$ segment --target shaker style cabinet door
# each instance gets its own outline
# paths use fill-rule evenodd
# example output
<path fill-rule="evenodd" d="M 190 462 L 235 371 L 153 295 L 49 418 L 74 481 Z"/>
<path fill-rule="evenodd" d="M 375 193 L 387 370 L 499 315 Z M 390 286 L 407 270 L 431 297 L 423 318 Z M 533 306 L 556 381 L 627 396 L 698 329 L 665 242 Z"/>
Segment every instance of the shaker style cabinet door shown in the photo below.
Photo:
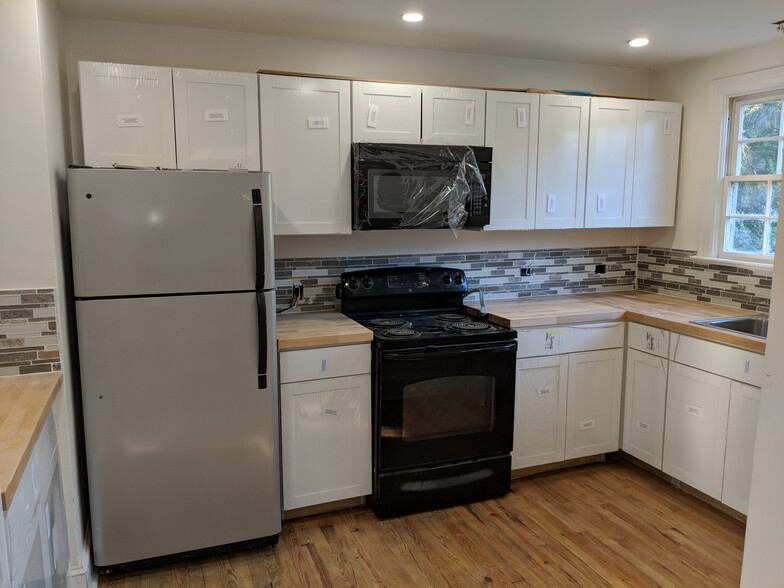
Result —
<path fill-rule="evenodd" d="M 730 399 L 731 380 L 671 361 L 669 368 L 663 461 L 664 472 L 718 500 L 722 497 L 727 422 Z"/>
<path fill-rule="evenodd" d="M 536 199 L 537 147 L 539 136 L 539 94 L 512 92 L 487 91 L 486 131 L 486 146 L 493 148 L 493 153 L 490 224 L 484 230 L 522 230 L 534 228 Z"/>
<path fill-rule="evenodd" d="M 262 170 L 272 174 L 275 234 L 331 234 L 351 232 L 351 172 L 350 159 L 351 137 L 350 81 L 341 80 L 306 78 L 262 74 L 260 78 L 261 140 Z"/>
<path fill-rule="evenodd" d="M 585 228 L 600 227 L 630 227 L 632 200 L 632 180 L 635 161 L 635 140 L 636 118 L 638 101 L 607 98 L 591 98 L 588 151 L 585 221 Z"/>
<path fill-rule="evenodd" d="M 553 95 L 544 94 L 540 99 L 539 147 L 538 152 L 535 229 L 562 229 L 583 227 L 584 222 L 589 113 L 590 98 L 585 97 Z"/>
<path fill-rule="evenodd" d="M 422 144 L 485 146 L 485 91 L 476 89 L 425 86 L 422 90 Z"/>
<path fill-rule="evenodd" d="M 622 450 L 659 470 L 662 466 L 665 406 L 667 386 L 667 359 L 632 349 L 628 349 L 626 359 L 626 375 L 624 420 Z"/>
<path fill-rule="evenodd" d="M 352 86 L 352 129 L 354 142 L 400 143 L 411 144 L 420 144 L 421 137 L 422 90 L 420 86 L 400 84 L 353 81 Z"/>
<path fill-rule="evenodd" d="M 761 393 L 759 388 L 733 381 L 731 385 L 730 402 L 724 477 L 722 495 L 722 502 L 743 514 L 747 514 L 750 491 L 752 468 Z"/>
<path fill-rule="evenodd" d="M 146 167 L 176 168 L 175 138 L 171 68 L 81 61 L 79 65 L 79 78 L 84 156 L 85 165 L 96 167 L 110 167 L 115 164 Z"/>
<path fill-rule="evenodd" d="M 531 359 L 518 359 L 517 365 L 514 431 L 514 444 L 512 454 L 512 470 L 556 462 L 564 461 L 564 450 L 567 390 L 568 355 L 561 355 Z"/>
<path fill-rule="evenodd" d="M 649 101 L 639 101 L 637 111 L 637 124 L 631 220 L 631 226 L 636 227 L 659 226 L 672 226 L 674 222 L 681 128 L 682 105 L 677 103 Z"/>
<path fill-rule="evenodd" d="M 258 105 L 258 82 L 255 74 L 187 69 L 173 69 L 177 161 L 179 169 L 203 169 L 226 170 L 232 167 L 238 167 L 260 172 Z"/>

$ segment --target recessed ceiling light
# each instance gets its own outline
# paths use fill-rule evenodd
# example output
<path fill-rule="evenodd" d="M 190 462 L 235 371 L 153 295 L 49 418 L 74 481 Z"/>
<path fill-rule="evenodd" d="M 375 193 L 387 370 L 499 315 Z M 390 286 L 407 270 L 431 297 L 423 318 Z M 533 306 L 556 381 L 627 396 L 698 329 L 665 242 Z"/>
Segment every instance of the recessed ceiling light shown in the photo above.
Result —
<path fill-rule="evenodd" d="M 649 44 L 650 40 L 648 38 L 640 37 L 639 38 L 635 38 L 628 41 L 628 44 L 632 47 L 643 47 Z"/>
<path fill-rule="evenodd" d="M 420 22 L 423 20 L 423 16 L 421 13 L 411 12 L 410 13 L 406 13 L 402 15 L 402 19 L 407 22 Z"/>

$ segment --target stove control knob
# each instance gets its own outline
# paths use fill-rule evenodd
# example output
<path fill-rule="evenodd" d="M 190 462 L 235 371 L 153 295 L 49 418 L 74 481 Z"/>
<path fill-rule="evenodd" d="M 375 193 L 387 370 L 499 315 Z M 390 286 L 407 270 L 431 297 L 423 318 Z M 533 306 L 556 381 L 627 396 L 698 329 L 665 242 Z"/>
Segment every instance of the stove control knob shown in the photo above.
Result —
<path fill-rule="evenodd" d="M 452 276 L 448 274 L 444 274 L 443 278 L 443 282 L 448 285 L 452 283 Z"/>
<path fill-rule="evenodd" d="M 361 282 L 362 286 L 367 289 L 370 289 L 373 285 L 373 280 L 369 277 L 364 277 Z"/>
<path fill-rule="evenodd" d="M 457 274 L 454 278 L 454 283 L 458 285 L 460 285 L 462 284 L 464 280 L 462 276 L 463 275 Z"/>
<path fill-rule="evenodd" d="M 347 285 L 350 290 L 357 290 L 359 287 L 359 281 L 354 278 L 353 278 L 349 280 Z"/>

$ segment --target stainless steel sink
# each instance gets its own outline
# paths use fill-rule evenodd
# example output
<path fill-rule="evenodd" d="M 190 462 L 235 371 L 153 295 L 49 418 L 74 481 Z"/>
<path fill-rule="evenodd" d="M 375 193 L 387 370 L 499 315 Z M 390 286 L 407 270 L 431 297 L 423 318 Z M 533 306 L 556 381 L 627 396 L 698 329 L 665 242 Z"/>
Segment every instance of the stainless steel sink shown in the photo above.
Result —
<path fill-rule="evenodd" d="M 750 315 L 748 316 L 722 317 L 718 318 L 690 321 L 693 323 L 732 331 L 760 338 L 766 338 L 768 327 L 768 317 L 761 315 Z"/>

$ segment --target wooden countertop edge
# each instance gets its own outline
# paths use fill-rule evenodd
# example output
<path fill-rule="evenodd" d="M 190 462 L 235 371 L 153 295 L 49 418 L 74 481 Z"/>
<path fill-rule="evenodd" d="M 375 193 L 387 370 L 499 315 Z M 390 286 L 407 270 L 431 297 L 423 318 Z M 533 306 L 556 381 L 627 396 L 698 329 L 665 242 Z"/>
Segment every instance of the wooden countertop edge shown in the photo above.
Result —
<path fill-rule="evenodd" d="M 336 335 L 316 335 L 312 337 L 300 337 L 284 339 L 278 338 L 278 351 L 288 351 L 308 349 L 332 346 L 363 344 L 369 344 L 373 337 L 372 332 L 368 332 L 371 334 L 363 333 Z"/>
<path fill-rule="evenodd" d="M 0 490 L 2 494 L 2 505 L 5 512 L 9 508 L 24 471 L 28 464 L 41 431 L 62 383 L 62 372 L 46 374 L 37 374 L 14 376 L 0 376 L 0 396 L 5 392 L 4 386 L 17 384 L 20 379 L 26 379 L 24 386 L 9 415 L 4 415 L 0 424 Z M 31 411 L 36 411 L 32 430 L 24 431 L 30 435 L 19 454 L 18 447 L 6 446 L 12 441 L 6 438 L 9 417 L 15 417 L 13 422 L 20 426 L 23 415 Z M 19 407 L 19 400 L 26 394 L 25 401 L 31 395 L 44 395 L 43 402 L 37 401 L 23 411 Z M 15 449 L 18 455 L 13 455 Z"/>

